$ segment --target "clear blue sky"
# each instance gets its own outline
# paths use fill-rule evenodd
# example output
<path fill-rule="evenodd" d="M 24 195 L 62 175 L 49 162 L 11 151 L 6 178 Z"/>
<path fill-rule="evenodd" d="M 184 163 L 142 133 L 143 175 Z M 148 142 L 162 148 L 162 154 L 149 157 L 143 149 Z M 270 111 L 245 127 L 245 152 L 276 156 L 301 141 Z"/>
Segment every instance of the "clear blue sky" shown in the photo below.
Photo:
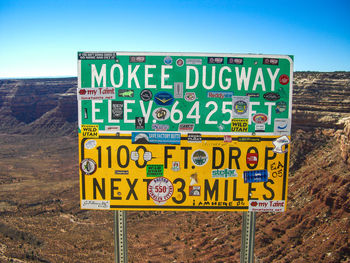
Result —
<path fill-rule="evenodd" d="M 350 71 L 350 1 L 346 0 L 319 1 L 279 0 L 268 1 L 248 0 L 189 0 L 163 1 L 131 0 L 127 1 L 111 0 L 0 0 L 0 78 L 19 77 L 77 76 L 77 51 L 140 51 L 187 52 L 244 53 L 286 54 L 295 56 L 294 71 L 337 71 L 341 70 Z"/>

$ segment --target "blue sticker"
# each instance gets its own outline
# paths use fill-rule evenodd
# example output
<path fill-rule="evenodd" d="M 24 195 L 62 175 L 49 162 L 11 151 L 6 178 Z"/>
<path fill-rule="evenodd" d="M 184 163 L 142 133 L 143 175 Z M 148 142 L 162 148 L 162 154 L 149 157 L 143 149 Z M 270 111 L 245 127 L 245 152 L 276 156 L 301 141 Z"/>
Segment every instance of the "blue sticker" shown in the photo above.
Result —
<path fill-rule="evenodd" d="M 164 58 L 164 63 L 167 64 L 172 64 L 172 58 L 168 56 Z"/>
<path fill-rule="evenodd" d="M 163 106 L 172 105 L 174 101 L 174 99 L 173 95 L 167 92 L 161 91 L 163 92 L 159 92 L 154 96 L 154 100 L 158 105 Z"/>
<path fill-rule="evenodd" d="M 233 92 L 223 91 L 208 91 L 207 93 L 207 97 L 210 98 L 217 98 L 221 99 L 228 98 L 232 98 L 233 94 Z"/>
<path fill-rule="evenodd" d="M 171 144 L 180 145 L 181 137 L 181 133 L 170 133 L 150 132 L 132 132 L 132 143 L 135 144 Z"/>
<path fill-rule="evenodd" d="M 250 183 L 263 182 L 267 182 L 268 180 L 268 171 L 266 170 L 256 170 L 254 171 L 244 171 L 244 183 Z"/>

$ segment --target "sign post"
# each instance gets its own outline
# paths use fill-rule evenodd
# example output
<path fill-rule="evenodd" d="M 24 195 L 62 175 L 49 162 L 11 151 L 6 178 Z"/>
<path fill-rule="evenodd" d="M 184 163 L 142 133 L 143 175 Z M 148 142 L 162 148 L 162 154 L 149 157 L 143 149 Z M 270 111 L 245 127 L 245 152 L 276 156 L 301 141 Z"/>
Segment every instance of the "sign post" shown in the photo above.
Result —
<path fill-rule="evenodd" d="M 286 210 L 292 105 L 293 57 L 284 55 L 182 53 L 107 52 L 78 52 L 78 118 L 81 209 L 129 210 L 202 211 L 282 212 Z"/>
<path fill-rule="evenodd" d="M 255 232 L 255 228 L 256 216 L 255 212 L 243 212 L 242 237 L 241 235 L 241 246 L 240 263 L 254 263 L 254 250 Z"/>
<path fill-rule="evenodd" d="M 127 230 L 126 215 L 126 211 L 115 210 L 114 213 L 114 236 L 115 242 L 114 240 L 115 250 L 115 262 L 118 263 L 126 263 L 128 262 L 127 251 Z"/>

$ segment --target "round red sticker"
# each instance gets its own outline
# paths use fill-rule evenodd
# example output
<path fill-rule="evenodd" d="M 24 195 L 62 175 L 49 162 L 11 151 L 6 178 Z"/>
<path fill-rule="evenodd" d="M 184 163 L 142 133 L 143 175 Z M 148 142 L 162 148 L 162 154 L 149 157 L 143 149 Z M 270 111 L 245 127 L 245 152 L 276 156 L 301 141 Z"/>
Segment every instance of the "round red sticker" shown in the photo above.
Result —
<path fill-rule="evenodd" d="M 267 115 L 262 113 L 257 113 L 259 114 L 255 114 L 253 117 L 253 122 L 258 124 L 262 124 L 266 122 L 267 122 L 268 118 L 268 116 Z"/>
<path fill-rule="evenodd" d="M 284 74 L 280 76 L 279 79 L 280 84 L 285 85 L 289 83 L 289 77 L 285 74 Z"/>
<path fill-rule="evenodd" d="M 149 195 L 153 200 L 156 204 L 161 205 L 165 203 L 172 195 L 174 191 L 173 185 L 169 179 L 162 177 L 157 177 L 150 182 L 148 186 L 148 193 Z"/>

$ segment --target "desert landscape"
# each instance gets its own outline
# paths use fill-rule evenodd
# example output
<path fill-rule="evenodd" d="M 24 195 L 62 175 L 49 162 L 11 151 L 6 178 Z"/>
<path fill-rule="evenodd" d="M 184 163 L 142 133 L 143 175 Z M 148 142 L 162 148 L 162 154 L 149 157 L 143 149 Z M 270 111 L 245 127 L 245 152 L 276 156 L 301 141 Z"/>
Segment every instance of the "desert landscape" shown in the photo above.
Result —
<path fill-rule="evenodd" d="M 79 196 L 76 78 L 20 79 L 0 80 L 0 262 L 114 262 L 113 211 L 80 211 Z M 350 262 L 350 72 L 295 72 L 294 77 L 291 163 L 289 179 L 287 212 L 282 213 L 257 213 L 255 249 L 255 262 Z M 128 262 L 239 262 L 241 241 L 242 212 L 153 212 L 132 211 L 127 213 Z"/>

